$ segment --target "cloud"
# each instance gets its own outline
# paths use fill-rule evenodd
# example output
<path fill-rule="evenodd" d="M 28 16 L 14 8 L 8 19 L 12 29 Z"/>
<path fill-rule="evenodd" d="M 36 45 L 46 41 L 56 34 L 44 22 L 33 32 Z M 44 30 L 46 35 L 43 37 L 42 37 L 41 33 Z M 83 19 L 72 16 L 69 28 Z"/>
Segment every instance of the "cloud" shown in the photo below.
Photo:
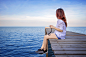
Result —
<path fill-rule="evenodd" d="M 38 16 L 23 16 L 25 15 L 21 16 L 23 15 L 19 16 L 11 15 L 8 15 L 4 16 L 0 16 L 0 20 L 39 20 L 49 22 L 53 21 L 52 22 L 56 21 L 56 17 L 54 15 L 50 15 Z"/>
<path fill-rule="evenodd" d="M 81 26 L 79 27 L 84 26 L 86 27 L 85 23 L 86 25 L 86 15 L 85 17 L 86 13 L 86 10 L 85 12 L 86 8 L 85 9 L 86 5 L 79 4 L 81 5 L 68 5 L 68 6 L 65 10 L 67 20 L 68 24 L 68 26 L 73 26 L 71 27 L 76 26 L 76 27 L 79 26 L 77 27 Z M 83 7 L 82 8 L 82 6 L 83 6 Z M 82 9 L 83 9 L 83 10 L 82 11 Z"/>
<path fill-rule="evenodd" d="M 0 20 L 0 26 L 45 26 L 54 25 L 56 24 L 52 22 L 48 22 L 37 20 Z"/>
<path fill-rule="evenodd" d="M 57 21 L 56 17 L 55 17 L 52 15 L 47 15 L 43 16 L 0 16 L 0 26 L 45 26 L 54 25 L 55 26 L 56 25 L 56 21 Z"/>
<path fill-rule="evenodd" d="M 86 27 L 86 20 L 80 20 L 82 19 L 76 20 L 78 19 L 72 19 L 74 20 L 69 20 L 68 22 L 68 26 L 71 26 L 74 27 L 72 26 L 77 27 Z"/>
<path fill-rule="evenodd" d="M 6 25 L 9 26 L 13 26 L 11 25 L 15 26 L 19 25 L 17 26 L 21 25 L 19 26 L 25 26 L 23 25 L 27 26 L 30 25 L 28 26 L 32 25 L 33 27 L 33 25 L 37 26 L 44 25 L 42 26 L 46 25 L 44 26 L 51 24 L 55 25 L 57 20 L 55 13 L 56 15 L 56 9 L 59 7 L 63 8 L 65 12 L 68 24 L 68 26 L 86 26 L 85 24 L 86 24 L 85 20 L 86 22 L 86 15 L 85 17 L 86 13 L 86 5 L 80 4 L 81 3 L 77 4 L 78 3 L 74 4 L 71 4 L 71 1 L 63 1 L 59 3 L 51 5 L 44 4 L 46 5 L 42 4 L 37 4 L 39 5 L 33 4 L 29 5 L 27 1 L 23 4 L 18 4 L 18 6 L 14 5 L 14 3 L 11 7 L 13 8 L 11 9 L 17 11 L 17 10 L 19 11 L 15 13 L 15 11 L 13 14 L 9 15 L 2 15 L 3 13 L 0 15 L 0 26 L 3 26 L 1 25 L 6 26 Z M 3 4 L 4 8 L 9 9 L 11 8 L 8 8 L 8 5 Z M 58 1 L 54 0 L 52 1 L 56 1 L 56 2 Z M 3 12 L 5 13 L 4 10 Z M 11 12 L 10 10 L 9 12 Z"/>

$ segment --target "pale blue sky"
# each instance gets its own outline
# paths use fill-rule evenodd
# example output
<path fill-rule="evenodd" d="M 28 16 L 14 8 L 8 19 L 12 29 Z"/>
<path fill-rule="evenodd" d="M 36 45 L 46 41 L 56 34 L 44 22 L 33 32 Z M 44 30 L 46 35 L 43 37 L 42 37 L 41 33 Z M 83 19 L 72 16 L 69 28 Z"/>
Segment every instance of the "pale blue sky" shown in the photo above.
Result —
<path fill-rule="evenodd" d="M 0 0 L 0 26 L 45 26 L 54 25 L 55 27 L 57 19 L 55 13 L 56 15 L 55 11 L 56 13 L 56 9 L 60 8 L 60 7 L 64 9 L 68 24 L 68 27 L 86 27 L 86 0 Z"/>

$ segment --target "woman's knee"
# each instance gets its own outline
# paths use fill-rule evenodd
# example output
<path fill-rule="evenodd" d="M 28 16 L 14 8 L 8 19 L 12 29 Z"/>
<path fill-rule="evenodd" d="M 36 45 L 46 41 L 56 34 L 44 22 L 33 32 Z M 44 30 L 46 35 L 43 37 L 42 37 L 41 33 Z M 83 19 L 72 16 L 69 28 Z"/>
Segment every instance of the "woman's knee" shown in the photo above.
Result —
<path fill-rule="evenodd" d="M 45 35 L 44 38 L 45 38 L 49 35 Z"/>
<path fill-rule="evenodd" d="M 45 39 L 47 39 L 49 35 L 45 35 L 44 38 Z"/>
<path fill-rule="evenodd" d="M 50 36 L 56 35 L 55 34 L 55 33 L 51 33 Z"/>

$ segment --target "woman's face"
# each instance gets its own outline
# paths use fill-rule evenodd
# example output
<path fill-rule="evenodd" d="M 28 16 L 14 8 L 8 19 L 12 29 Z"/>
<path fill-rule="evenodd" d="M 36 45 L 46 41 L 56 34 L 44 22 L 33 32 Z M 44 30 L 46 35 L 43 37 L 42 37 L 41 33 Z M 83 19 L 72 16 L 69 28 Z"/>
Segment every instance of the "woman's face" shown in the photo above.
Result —
<path fill-rule="evenodd" d="M 61 19 L 59 17 L 58 18 L 56 13 L 56 15 L 57 19 Z"/>

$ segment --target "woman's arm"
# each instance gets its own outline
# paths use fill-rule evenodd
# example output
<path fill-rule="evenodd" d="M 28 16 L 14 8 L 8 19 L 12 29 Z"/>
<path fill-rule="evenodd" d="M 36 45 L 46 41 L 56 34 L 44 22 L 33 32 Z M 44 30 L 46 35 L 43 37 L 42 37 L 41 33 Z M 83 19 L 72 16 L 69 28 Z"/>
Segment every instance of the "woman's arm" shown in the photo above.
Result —
<path fill-rule="evenodd" d="M 52 28 L 60 32 L 62 32 L 64 31 L 60 29 L 55 27 L 52 25 L 50 25 L 50 28 Z"/>

